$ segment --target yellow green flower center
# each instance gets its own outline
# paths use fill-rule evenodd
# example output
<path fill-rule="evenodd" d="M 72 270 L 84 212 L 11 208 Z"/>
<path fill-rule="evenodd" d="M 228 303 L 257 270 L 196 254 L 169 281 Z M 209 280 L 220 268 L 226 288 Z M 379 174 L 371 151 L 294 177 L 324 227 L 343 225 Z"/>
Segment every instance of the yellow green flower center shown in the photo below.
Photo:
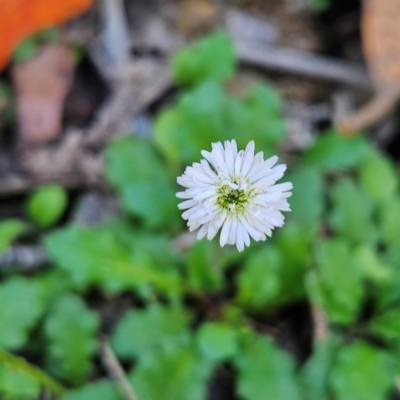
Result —
<path fill-rule="evenodd" d="M 241 189 L 234 189 L 228 185 L 223 185 L 219 187 L 218 192 L 217 204 L 222 208 L 231 213 L 239 213 L 243 212 L 247 203 L 248 203 L 249 197 L 245 190 Z"/>

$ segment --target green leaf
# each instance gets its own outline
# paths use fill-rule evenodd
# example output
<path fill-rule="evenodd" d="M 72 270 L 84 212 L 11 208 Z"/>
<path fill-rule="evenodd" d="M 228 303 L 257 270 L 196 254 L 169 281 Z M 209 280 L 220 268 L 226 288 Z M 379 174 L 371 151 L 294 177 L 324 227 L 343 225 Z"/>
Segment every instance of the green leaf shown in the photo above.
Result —
<path fill-rule="evenodd" d="M 125 137 L 114 141 L 106 151 L 106 174 L 109 180 L 114 184 L 121 194 L 123 206 L 134 215 L 139 217 L 150 227 L 165 227 L 177 225 L 180 220 L 177 206 L 178 202 L 175 196 L 175 189 L 171 182 L 164 166 L 156 155 L 149 142 L 143 139 L 131 137 Z"/>
<path fill-rule="evenodd" d="M 271 86 L 264 83 L 260 83 L 253 87 L 249 94 L 245 99 L 246 106 L 253 110 L 257 110 L 259 112 L 265 112 L 270 115 L 279 115 L 282 111 L 282 100 L 280 95 L 278 91 Z"/>
<path fill-rule="evenodd" d="M 215 82 L 207 81 L 185 93 L 180 97 L 176 108 L 170 108 L 160 114 L 156 121 L 155 134 L 155 142 L 170 162 L 172 166 L 176 168 L 178 160 L 186 164 L 199 161 L 201 150 L 211 148 L 211 143 L 225 138 L 232 138 L 228 135 L 229 129 L 225 116 L 225 110 L 227 102 L 227 97 L 220 85 Z"/>
<path fill-rule="evenodd" d="M 181 307 L 165 306 L 155 304 L 144 310 L 137 310 L 128 312 L 119 323 L 112 337 L 112 345 L 118 355 L 122 357 L 144 357 L 152 351 L 156 349 L 173 348 L 178 347 L 183 343 L 187 342 L 189 335 L 188 326 L 190 318 L 186 310 Z"/>
<path fill-rule="evenodd" d="M 163 110 L 156 116 L 154 130 L 154 143 L 167 160 L 175 175 L 179 175 L 179 167 L 181 159 L 181 153 L 186 153 L 186 147 L 181 149 L 181 143 L 185 142 L 186 132 L 182 122 L 181 114 L 177 108 L 168 108 Z M 191 149 L 188 153 L 194 152 Z M 197 148 L 194 151 L 196 152 Z"/>
<path fill-rule="evenodd" d="M 4 126 L 6 124 L 11 124 L 15 123 L 16 116 L 15 114 L 15 110 L 13 106 L 13 93 L 9 84 L 0 79 L 0 126 Z"/>
<path fill-rule="evenodd" d="M 246 99 L 242 101 L 229 96 L 220 84 L 214 81 L 206 81 L 185 93 L 179 98 L 177 106 L 161 113 L 156 122 L 155 139 L 157 145 L 168 160 L 172 169 L 176 171 L 180 162 L 187 164 L 199 161 L 201 150 L 210 148 L 212 142 L 236 139 L 239 149 L 245 148 L 249 141 L 249 132 L 253 132 L 251 138 L 256 141 L 257 148 L 266 152 L 266 156 L 273 155 L 272 146 L 278 141 L 282 139 L 285 133 L 285 124 L 280 111 L 280 100 L 274 89 L 265 85 L 257 85 Z"/>
<path fill-rule="evenodd" d="M 30 217 L 38 226 L 46 228 L 56 223 L 65 211 L 68 200 L 66 192 L 61 186 L 54 184 L 49 184 L 39 188 L 32 193 L 28 199 L 26 206 L 27 213 Z"/>
<path fill-rule="evenodd" d="M 156 353 L 151 357 L 142 358 L 134 369 L 130 379 L 139 399 L 142 400 L 152 400 L 156 399 L 171 400 L 203 400 L 207 398 L 208 381 L 212 372 L 213 366 L 209 361 L 202 359 L 193 346 L 180 346 L 167 352 L 160 353 Z"/>
<path fill-rule="evenodd" d="M 30 331 L 38 321 L 44 310 L 43 294 L 41 288 L 37 283 L 21 277 L 12 277 L 4 283 L 0 285 L 0 327 L 0 347 L 13 350 L 21 348 L 28 341 L 28 335 Z"/>
<path fill-rule="evenodd" d="M 389 368 L 389 361 L 387 355 L 382 351 L 361 342 L 357 342 L 341 349 L 338 354 L 330 379 L 333 391 L 337 400 L 386 400 L 389 389 L 393 386 L 393 376 Z"/>
<path fill-rule="evenodd" d="M 238 343 L 237 332 L 233 327 L 221 322 L 206 322 L 199 329 L 196 337 L 199 349 L 206 358 L 215 361 L 225 361 L 230 359 L 238 353 Z"/>
<path fill-rule="evenodd" d="M 205 37 L 192 47 L 181 50 L 172 58 L 172 72 L 175 80 L 179 85 L 193 84 L 197 84 L 201 81 L 210 79 L 217 80 L 224 80 L 230 77 L 234 72 L 236 65 L 235 54 L 232 41 L 226 34 L 219 32 Z"/>
<path fill-rule="evenodd" d="M 380 201 L 393 197 L 398 188 L 398 175 L 393 164 L 391 162 L 387 156 L 385 156 L 377 151 L 371 149 L 366 156 L 362 158 L 358 170 L 360 183 L 363 189 L 370 197 L 376 201 Z"/>
<path fill-rule="evenodd" d="M 99 324 L 99 317 L 93 312 L 88 310 L 85 305 L 79 297 L 73 295 L 69 295 L 58 302 L 47 319 L 45 325 L 45 332 L 49 342 L 48 349 L 48 359 L 50 367 L 58 377 L 63 378 L 74 384 L 80 384 L 84 382 L 90 372 L 91 366 L 91 359 L 97 347 L 96 335 Z"/>
<path fill-rule="evenodd" d="M 320 242 L 316 250 L 317 269 L 311 272 L 308 278 L 308 287 L 312 300 L 326 311 L 330 320 L 335 323 L 344 324 L 351 323 L 357 316 L 361 306 L 364 295 L 364 291 L 361 272 L 355 268 L 354 269 L 352 256 L 348 244 L 344 241 L 331 239 Z"/>
<path fill-rule="evenodd" d="M 382 203 L 379 212 L 379 226 L 382 239 L 384 240 L 385 244 L 398 244 L 400 241 L 400 200 L 397 196 L 389 199 Z"/>
<path fill-rule="evenodd" d="M 218 290 L 222 288 L 224 284 L 224 274 L 225 268 L 238 253 L 230 247 L 221 248 L 216 241 L 201 240 L 194 244 L 189 251 L 186 264 L 188 275 L 188 280 L 191 288 L 195 291 L 210 292 Z"/>
<path fill-rule="evenodd" d="M 292 195 L 289 200 L 293 216 L 294 216 L 304 221 L 318 221 L 323 213 L 325 204 L 324 193 L 324 182 L 321 174 L 316 168 L 305 167 L 299 169 L 290 175 L 287 180 L 293 183 Z"/>
<path fill-rule="evenodd" d="M 13 60 L 19 63 L 22 63 L 27 61 L 31 59 L 37 55 L 39 48 L 39 44 L 38 44 L 36 36 L 35 35 L 27 38 L 20 43 L 16 48 L 13 53 Z"/>
<path fill-rule="evenodd" d="M 304 283 L 305 273 L 308 271 L 311 260 L 311 246 L 317 233 L 318 226 L 313 223 L 301 223 L 289 220 L 285 225 L 284 229 L 279 230 L 275 235 L 276 245 L 282 257 L 282 263 L 283 267 L 280 271 L 280 281 L 281 287 L 279 295 L 275 302 L 280 304 L 301 299 L 305 296 L 305 290 Z"/>
<path fill-rule="evenodd" d="M 61 400 L 119 400 L 123 400 L 123 398 L 115 384 L 115 383 L 106 380 L 102 380 L 92 383 L 90 383 L 81 388 L 74 390 L 69 391 L 61 397 Z"/>
<path fill-rule="evenodd" d="M 373 222 L 373 210 L 374 212 L 373 202 L 356 186 L 354 182 L 349 179 L 342 179 L 333 186 L 332 191 L 333 210 L 330 217 L 330 223 L 335 232 L 343 237 L 356 244 L 361 243 L 373 244 L 377 239 L 377 230 Z"/>
<path fill-rule="evenodd" d="M 369 331 L 375 334 L 380 336 L 385 339 L 391 340 L 399 338 L 400 326 L 400 307 L 395 307 L 397 308 L 390 309 L 386 311 L 372 319 L 372 320 L 368 326 Z"/>
<path fill-rule="evenodd" d="M 248 258 L 238 276 L 238 301 L 242 304 L 246 305 L 252 308 L 260 309 L 273 304 L 280 292 L 281 287 L 280 272 L 283 267 L 281 254 L 273 246 L 263 248 Z"/>
<path fill-rule="evenodd" d="M 331 0 L 309 0 L 310 2 L 311 9 L 315 12 L 323 12 L 327 10 L 331 5 Z"/>
<path fill-rule="evenodd" d="M 258 147 L 263 149 L 282 140 L 286 134 L 286 124 L 281 114 L 282 110 L 282 101 L 278 91 L 271 86 L 261 83 L 253 88 L 244 100 L 243 104 L 248 114 L 246 123 L 247 127 L 243 127 L 242 135 L 246 137 L 248 143 L 248 131 L 252 132 L 252 139 L 254 139 Z"/>
<path fill-rule="evenodd" d="M 3 388 L 6 391 L 15 392 L 21 394 L 26 393 L 25 390 L 40 390 L 40 387 L 44 387 L 56 394 L 61 394 L 64 390 L 63 386 L 61 385 L 51 377 L 44 372 L 21 357 L 15 355 L 4 350 L 0 349 L 0 393 Z"/>
<path fill-rule="evenodd" d="M 299 390 L 295 377 L 295 366 L 293 361 L 290 356 L 275 347 L 270 338 L 254 334 L 250 334 L 245 339 L 243 344 L 236 357 L 235 363 L 238 370 L 238 378 L 237 386 L 239 395 L 245 400 L 299 400 Z"/>
<path fill-rule="evenodd" d="M 15 400 L 19 399 L 30 398 L 28 399 L 38 398 L 40 391 L 40 384 L 34 378 L 24 371 L 19 369 L 16 369 L 9 365 L 5 364 L 0 364 L 0 397 L 3 399 L 15 399 Z"/>
<path fill-rule="evenodd" d="M 0 253 L 6 250 L 11 245 L 12 241 L 22 234 L 26 232 L 27 228 L 27 225 L 21 221 L 16 219 L 8 219 L 0 222 Z"/>
<path fill-rule="evenodd" d="M 313 166 L 323 171 L 332 171 L 343 168 L 347 168 L 355 166 L 361 159 L 364 155 L 367 147 L 367 141 L 360 135 L 350 138 L 346 138 L 332 130 L 325 133 L 318 138 L 313 146 L 303 153 L 302 161 L 307 165 Z"/>
<path fill-rule="evenodd" d="M 329 396 L 328 386 L 329 384 L 329 378 L 335 358 L 336 354 L 340 347 L 340 342 L 338 338 L 333 336 L 331 336 L 316 342 L 314 346 L 313 352 L 310 357 L 303 366 L 300 372 L 300 381 L 304 398 L 308 400 L 328 400 Z"/>
<path fill-rule="evenodd" d="M 46 238 L 45 242 L 46 250 L 53 261 L 70 274 L 72 280 L 78 287 L 83 288 L 93 285 L 100 285 L 113 294 L 128 288 L 136 288 L 146 285 L 154 285 L 158 288 L 171 292 L 179 292 L 181 288 L 178 278 L 176 269 L 171 267 L 174 265 L 170 262 L 168 268 L 156 261 L 158 256 L 164 257 L 166 252 L 162 251 L 158 254 L 152 254 L 147 243 L 144 247 L 143 240 L 138 240 L 136 244 L 132 243 L 132 247 L 127 247 L 121 237 L 112 229 L 108 225 L 91 228 L 76 226 L 71 226 L 53 233 Z M 160 241 L 154 241 L 153 244 L 160 245 Z"/>
<path fill-rule="evenodd" d="M 389 279 L 384 279 L 379 281 L 375 281 L 375 284 L 373 288 L 376 309 L 381 311 L 400 301 L 400 294 L 399 290 L 400 284 L 400 249 L 397 243 L 387 247 L 386 251 L 382 255 L 379 261 L 380 265 L 385 267 L 388 269 Z"/>
<path fill-rule="evenodd" d="M 41 286 L 41 290 L 43 294 L 43 301 L 45 305 L 49 308 L 59 300 L 66 294 L 75 288 L 73 283 L 69 275 L 66 271 L 59 269 L 54 268 L 39 275 L 35 276 L 34 280 L 37 284 Z"/>
<path fill-rule="evenodd" d="M 381 283 L 388 283 L 393 279 L 394 275 L 389 266 L 385 264 L 381 258 L 374 249 L 366 245 L 359 245 L 354 251 L 353 259 L 354 267 L 352 268 L 357 268 L 365 277 L 374 282 Z"/>

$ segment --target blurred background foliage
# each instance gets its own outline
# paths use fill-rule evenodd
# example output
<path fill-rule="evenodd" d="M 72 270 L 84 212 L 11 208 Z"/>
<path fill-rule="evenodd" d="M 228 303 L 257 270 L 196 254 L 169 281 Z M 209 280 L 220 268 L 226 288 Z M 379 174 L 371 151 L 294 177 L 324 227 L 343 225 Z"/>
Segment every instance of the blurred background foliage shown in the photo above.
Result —
<path fill-rule="evenodd" d="M 48 391 L 63 400 L 116 400 L 124 398 L 116 384 L 107 378 L 99 365 L 100 337 L 107 336 L 112 348 L 126 370 L 128 379 L 139 400 L 207 400 L 211 384 L 221 375 L 235 381 L 235 398 L 246 400 L 386 400 L 399 389 L 400 369 L 400 212 L 399 179 L 393 162 L 360 134 L 346 139 L 333 130 L 323 131 L 305 152 L 289 156 L 282 149 L 286 130 L 280 93 L 270 84 L 258 83 L 243 97 L 234 96 L 225 84 L 235 73 L 237 65 L 233 44 L 225 32 L 217 32 L 177 52 L 171 63 L 171 71 L 179 90 L 172 103 L 157 113 L 152 139 L 130 135 L 114 140 L 107 148 L 105 174 L 118 197 L 122 211 L 121 216 L 91 227 L 62 221 L 69 204 L 65 190 L 56 185 L 44 186 L 31 193 L 26 202 L 25 218 L 4 220 L 0 224 L 0 251 L 5 252 L 14 242 L 37 234 L 50 260 L 50 267 L 32 275 L 3 272 L 0 287 L 0 388 L 4 399 L 33 399 Z M 292 211 L 286 215 L 286 224 L 265 242 L 253 244 L 240 255 L 233 247 L 220 248 L 217 242 L 203 240 L 184 247 L 177 245 L 177 238 L 187 237 L 186 228 L 177 208 L 176 177 L 189 164 L 200 159 L 200 150 L 211 148 L 211 142 L 235 139 L 241 149 L 252 139 L 266 157 L 276 154 L 288 165 L 288 180 L 293 182 Z M 296 305 L 303 320 L 301 331 L 294 333 L 308 338 L 309 347 L 299 354 L 291 350 L 274 324 L 274 317 Z M 112 302 L 121 297 L 129 298 L 129 309 L 115 310 L 112 319 L 105 319 L 96 298 Z M 318 1 L 314 7 L 325 7 L 325 2 Z"/>

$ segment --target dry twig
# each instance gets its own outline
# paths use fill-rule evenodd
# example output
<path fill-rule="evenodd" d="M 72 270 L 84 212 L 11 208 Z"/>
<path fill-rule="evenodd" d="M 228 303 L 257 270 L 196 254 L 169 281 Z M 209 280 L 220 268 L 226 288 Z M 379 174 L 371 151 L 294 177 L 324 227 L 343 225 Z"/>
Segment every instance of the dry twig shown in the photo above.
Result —
<path fill-rule="evenodd" d="M 313 336 L 314 340 L 322 339 L 328 335 L 329 329 L 327 318 L 327 316 L 324 310 L 323 310 L 319 307 L 315 305 L 311 305 L 311 311 L 313 323 Z"/>
<path fill-rule="evenodd" d="M 236 46 L 240 61 L 246 63 L 255 65 L 263 68 L 275 70 L 307 76 L 313 78 L 331 81 L 346 84 L 366 90 L 371 90 L 371 83 L 365 70 L 356 64 L 341 60 L 311 53 L 304 51 L 262 44 L 250 44 L 246 42 L 236 42 Z"/>
<path fill-rule="evenodd" d="M 116 382 L 121 392 L 126 400 L 139 400 L 133 389 L 126 376 L 124 371 L 121 366 L 106 338 L 103 338 L 101 341 L 102 357 L 103 363 L 108 372 Z"/>

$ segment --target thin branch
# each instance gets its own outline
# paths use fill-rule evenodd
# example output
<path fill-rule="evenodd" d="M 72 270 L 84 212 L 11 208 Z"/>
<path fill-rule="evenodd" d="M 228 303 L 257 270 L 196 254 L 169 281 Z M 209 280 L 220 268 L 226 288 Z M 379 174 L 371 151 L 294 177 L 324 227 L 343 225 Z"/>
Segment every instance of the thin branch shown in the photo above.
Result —
<path fill-rule="evenodd" d="M 314 340 L 322 339 L 328 335 L 329 331 L 329 324 L 328 326 L 327 316 L 324 310 L 318 306 L 315 305 L 315 304 L 311 306 L 311 312 L 313 323 L 313 336 Z"/>
<path fill-rule="evenodd" d="M 116 382 L 121 392 L 126 400 L 138 400 L 138 398 L 125 374 L 125 373 L 112 349 L 108 342 L 106 338 L 101 339 L 102 359 L 104 365 L 109 374 Z"/>
<path fill-rule="evenodd" d="M 277 47 L 272 45 L 237 41 L 236 46 L 239 58 L 241 62 L 258 66 L 267 69 L 281 71 L 306 76 L 313 78 L 347 84 L 351 86 L 366 90 L 372 90 L 371 84 L 365 69 L 355 63 L 294 49 Z"/>

